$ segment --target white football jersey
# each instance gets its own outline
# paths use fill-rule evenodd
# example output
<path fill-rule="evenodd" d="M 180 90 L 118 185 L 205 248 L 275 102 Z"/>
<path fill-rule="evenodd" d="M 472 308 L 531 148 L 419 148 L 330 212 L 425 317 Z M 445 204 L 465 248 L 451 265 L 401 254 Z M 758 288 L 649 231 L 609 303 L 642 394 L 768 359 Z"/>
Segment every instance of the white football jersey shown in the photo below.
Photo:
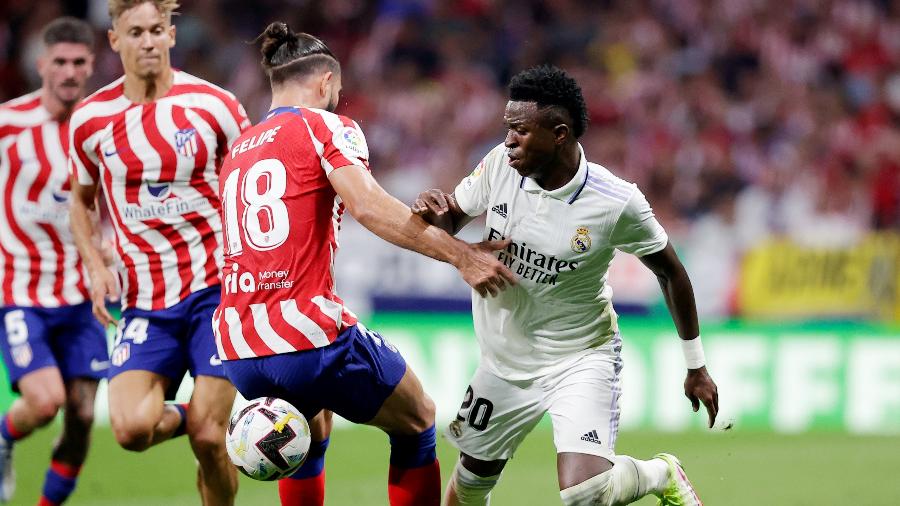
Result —
<path fill-rule="evenodd" d="M 488 212 L 483 237 L 488 240 L 510 238 L 512 243 L 497 255 L 516 275 L 518 284 L 503 291 L 499 296 L 484 298 L 473 290 L 473 314 L 475 330 L 482 352 L 482 364 L 498 376 L 511 380 L 532 379 L 575 359 L 578 352 L 599 346 L 611 339 L 617 331 L 617 318 L 612 306 L 612 289 L 607 283 L 607 271 L 616 249 L 639 256 L 663 250 L 669 239 L 656 219 L 646 199 L 636 186 L 615 176 L 602 166 L 587 162 L 580 145 L 580 166 L 574 178 L 559 189 L 546 191 L 530 178 L 520 176 L 508 163 L 507 150 L 502 143 L 488 153 L 475 170 L 456 187 L 455 194 L 460 208 L 471 217 Z"/>

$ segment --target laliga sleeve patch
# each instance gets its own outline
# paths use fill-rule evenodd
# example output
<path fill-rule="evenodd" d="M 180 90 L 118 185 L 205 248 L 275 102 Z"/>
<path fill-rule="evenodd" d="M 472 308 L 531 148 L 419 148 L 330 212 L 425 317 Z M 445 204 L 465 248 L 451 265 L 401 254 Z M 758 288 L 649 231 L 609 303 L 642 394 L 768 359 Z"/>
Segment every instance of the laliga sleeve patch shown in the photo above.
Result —
<path fill-rule="evenodd" d="M 484 170 L 484 160 L 482 160 L 470 175 L 470 178 L 475 179 L 481 176 Z"/>
<path fill-rule="evenodd" d="M 359 130 L 350 126 L 346 126 L 335 131 L 333 138 L 333 142 L 336 147 L 342 151 L 352 154 L 361 159 L 368 160 L 369 156 L 368 148 L 365 139 Z"/>

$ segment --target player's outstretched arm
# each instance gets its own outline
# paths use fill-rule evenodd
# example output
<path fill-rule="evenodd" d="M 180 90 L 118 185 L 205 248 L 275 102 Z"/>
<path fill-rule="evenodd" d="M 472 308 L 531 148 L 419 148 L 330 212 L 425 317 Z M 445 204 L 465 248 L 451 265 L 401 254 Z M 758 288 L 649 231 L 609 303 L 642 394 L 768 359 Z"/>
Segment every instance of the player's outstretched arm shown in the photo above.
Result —
<path fill-rule="evenodd" d="M 332 170 L 328 177 L 333 187 L 345 204 L 349 213 L 361 224 L 380 237 L 396 245 L 454 265 L 460 272 L 465 281 L 483 296 L 496 295 L 508 285 L 515 284 L 515 278 L 511 271 L 493 255 L 493 251 L 504 249 L 509 241 L 487 241 L 475 244 L 471 244 L 455 239 L 439 228 L 430 225 L 413 213 L 408 207 L 385 191 L 364 167 L 351 165 Z"/>
<path fill-rule="evenodd" d="M 411 208 L 412 212 L 420 216 L 428 223 L 438 227 L 450 234 L 455 235 L 470 222 L 475 218 L 468 215 L 459 207 L 454 194 L 448 194 L 438 189 L 431 189 L 420 193 Z"/>
<path fill-rule="evenodd" d="M 717 388 L 707 371 L 699 338 L 699 327 L 695 300 L 691 283 L 687 273 L 671 244 L 669 242 L 663 250 L 640 257 L 641 261 L 656 275 L 662 290 L 670 313 L 682 342 L 688 364 L 687 376 L 684 384 L 685 394 L 689 399 L 695 412 L 699 410 L 700 402 L 706 407 L 709 417 L 709 428 L 713 426 L 719 409 Z"/>
<path fill-rule="evenodd" d="M 116 322 L 106 308 L 106 301 L 118 299 L 118 287 L 114 276 L 105 263 L 102 254 L 96 246 L 94 240 L 96 230 L 95 221 L 92 216 L 96 211 L 96 205 L 97 185 L 81 185 L 72 177 L 71 186 L 70 221 L 74 242 L 86 266 L 91 286 L 91 297 L 94 315 L 104 327 Z"/>

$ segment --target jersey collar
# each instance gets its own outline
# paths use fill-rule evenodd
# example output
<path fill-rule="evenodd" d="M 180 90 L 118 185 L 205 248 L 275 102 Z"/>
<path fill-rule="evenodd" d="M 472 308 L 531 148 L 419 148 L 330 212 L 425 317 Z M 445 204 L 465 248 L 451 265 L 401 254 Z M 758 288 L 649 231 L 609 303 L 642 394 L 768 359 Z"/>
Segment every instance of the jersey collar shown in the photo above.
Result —
<path fill-rule="evenodd" d="M 298 107 L 288 106 L 275 108 L 268 112 L 263 121 L 265 121 L 273 117 L 283 113 L 291 113 L 303 116 L 300 110 Z"/>
<path fill-rule="evenodd" d="M 529 193 L 542 193 L 558 200 L 564 201 L 571 204 L 576 200 L 582 191 L 587 181 L 588 175 L 588 167 L 582 146 L 578 142 L 578 146 L 580 158 L 578 170 L 573 178 L 567 183 L 558 189 L 547 191 L 540 187 L 534 179 L 523 176 L 520 182 L 520 188 Z"/>

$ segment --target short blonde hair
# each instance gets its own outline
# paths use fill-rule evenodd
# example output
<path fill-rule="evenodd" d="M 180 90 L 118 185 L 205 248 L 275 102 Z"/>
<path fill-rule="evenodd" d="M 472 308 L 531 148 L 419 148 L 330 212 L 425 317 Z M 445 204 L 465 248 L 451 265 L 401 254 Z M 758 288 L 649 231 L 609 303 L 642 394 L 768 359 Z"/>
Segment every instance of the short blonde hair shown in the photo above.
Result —
<path fill-rule="evenodd" d="M 179 7 L 178 0 L 108 0 L 108 9 L 111 20 L 115 21 L 120 16 L 125 12 L 144 3 L 152 3 L 160 13 L 166 16 L 172 15 Z"/>

